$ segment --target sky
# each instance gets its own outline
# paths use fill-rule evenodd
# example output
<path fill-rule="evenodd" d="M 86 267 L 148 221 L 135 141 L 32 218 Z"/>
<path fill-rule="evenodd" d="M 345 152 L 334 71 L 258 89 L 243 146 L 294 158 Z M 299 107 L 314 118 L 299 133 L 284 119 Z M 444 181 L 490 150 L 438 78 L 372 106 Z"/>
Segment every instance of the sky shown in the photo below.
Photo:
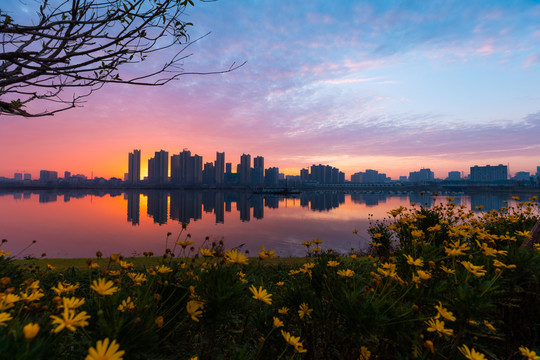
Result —
<path fill-rule="evenodd" d="M 462 171 L 468 175 L 470 166 L 508 164 L 510 173 L 529 170 L 533 175 L 540 164 L 540 3 L 536 1 L 389 1 L 304 1 L 221 0 L 214 2 L 198 2 L 185 12 L 184 19 L 195 24 L 190 30 L 192 40 L 208 34 L 188 48 L 183 66 L 186 72 L 222 70 L 245 61 L 245 65 L 230 73 L 215 75 L 185 75 L 178 80 L 157 88 L 109 85 L 92 95 L 83 106 L 51 117 L 29 118 L 0 116 L 0 176 L 13 177 L 14 172 L 28 172 L 35 178 L 41 169 L 108 177 L 122 177 L 127 170 L 128 152 L 141 148 L 143 176 L 147 168 L 147 159 L 162 148 L 174 155 L 186 148 L 203 157 L 203 162 L 214 161 L 216 151 L 225 152 L 226 162 L 238 163 L 242 153 L 264 156 L 266 167 L 275 166 L 288 175 L 298 175 L 300 169 L 315 164 L 330 164 L 350 175 L 366 169 L 375 169 L 395 178 L 423 168 L 430 168 L 438 178 L 445 178 L 449 171 Z M 17 4 L 22 10 L 21 21 L 30 22 L 35 12 L 33 1 Z M 142 63 L 126 71 L 135 72 L 147 70 L 165 61 L 164 57 Z M 0 0 L 3 10 L 14 4 Z"/>

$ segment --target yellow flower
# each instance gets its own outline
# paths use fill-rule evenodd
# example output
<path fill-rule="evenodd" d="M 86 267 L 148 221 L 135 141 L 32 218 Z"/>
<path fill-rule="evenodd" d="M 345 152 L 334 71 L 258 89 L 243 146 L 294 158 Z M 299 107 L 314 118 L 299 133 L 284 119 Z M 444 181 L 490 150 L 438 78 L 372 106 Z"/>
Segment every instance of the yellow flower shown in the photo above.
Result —
<path fill-rule="evenodd" d="M 281 333 L 287 343 L 293 346 L 297 352 L 302 353 L 304 353 L 308 351 L 304 349 L 303 350 L 303 345 L 301 341 L 300 342 L 300 337 L 295 337 L 293 336 L 289 333 L 282 330 L 281 329 Z"/>
<path fill-rule="evenodd" d="M 10 321 L 12 318 L 12 316 L 7 312 L 1 312 L 0 315 L 0 326 L 6 326 L 6 322 Z"/>
<path fill-rule="evenodd" d="M 0 257 L 6 257 L 12 253 L 10 252 L 4 252 L 1 248 L 0 251 Z"/>
<path fill-rule="evenodd" d="M 432 353 L 434 353 L 434 346 L 432 341 L 430 340 L 426 340 L 424 343 L 424 347 L 430 351 Z"/>
<path fill-rule="evenodd" d="M 311 269 L 315 267 L 315 264 L 310 262 L 306 263 L 304 263 L 303 266 L 304 269 Z"/>
<path fill-rule="evenodd" d="M 455 272 L 455 270 L 451 269 L 448 268 L 443 265 L 442 267 L 441 265 L 441 269 L 445 272 L 449 274 L 454 274 Z"/>
<path fill-rule="evenodd" d="M 420 279 L 426 280 L 431 278 L 432 276 L 430 272 L 426 271 L 424 271 L 419 269 L 418 268 L 417 273 Z"/>
<path fill-rule="evenodd" d="M 521 346 L 520 348 L 519 346 L 519 350 L 523 356 L 530 360 L 540 360 L 540 356 L 536 355 L 535 351 L 532 351 L 527 348 L 528 347 Z"/>
<path fill-rule="evenodd" d="M 195 243 L 194 241 L 187 239 L 187 240 L 183 242 L 182 241 L 178 241 L 174 243 L 178 245 L 185 249 L 186 247 L 191 245 Z"/>
<path fill-rule="evenodd" d="M 307 303 L 303 302 L 299 307 L 301 309 L 297 311 L 301 320 L 305 316 L 311 317 L 311 313 L 313 310 L 314 309 L 309 309 L 309 307 Z"/>
<path fill-rule="evenodd" d="M 31 339 L 35 337 L 39 331 L 40 329 L 39 324 L 37 324 L 29 323 L 23 327 L 23 333 L 26 339 Z"/>
<path fill-rule="evenodd" d="M 76 314 L 74 310 L 69 310 L 71 309 L 64 308 L 61 319 L 59 316 L 52 315 L 49 317 L 53 319 L 52 323 L 58 325 L 52 332 L 57 333 L 66 328 L 72 331 L 76 331 L 76 327 L 83 327 L 89 324 L 87 320 L 91 317 L 84 311 L 80 313 Z"/>
<path fill-rule="evenodd" d="M 59 296 L 65 293 L 69 293 L 73 294 L 77 288 L 78 289 L 80 286 L 78 282 L 74 285 L 64 281 L 65 282 L 58 282 L 58 283 L 57 287 L 52 287 L 51 289 Z"/>
<path fill-rule="evenodd" d="M 281 314 L 287 314 L 289 309 L 287 307 L 283 307 L 279 309 L 278 308 L 278 313 Z"/>
<path fill-rule="evenodd" d="M 258 252 L 260 259 L 271 258 L 277 257 L 276 253 L 275 255 L 275 250 L 266 250 L 265 247 L 261 245 L 260 247 L 261 251 L 259 252 Z"/>
<path fill-rule="evenodd" d="M 503 263 L 496 259 L 494 259 L 493 262 L 494 267 L 501 267 L 509 269 L 514 268 L 516 268 L 516 265 L 513 264 L 507 265 Z"/>
<path fill-rule="evenodd" d="M 337 274 L 344 277 L 350 277 L 354 276 L 355 272 L 354 271 L 350 269 L 345 269 L 347 270 L 341 270 L 337 271 Z"/>
<path fill-rule="evenodd" d="M 409 255 L 405 255 L 406 259 L 407 259 L 407 263 L 410 265 L 422 267 L 423 265 L 423 260 L 420 258 L 416 259 L 412 258 L 413 257 Z"/>
<path fill-rule="evenodd" d="M 336 261 L 328 261 L 327 266 L 330 267 L 335 267 L 339 265 L 340 263 Z"/>
<path fill-rule="evenodd" d="M 454 330 L 450 329 L 446 329 L 444 326 L 444 321 L 440 321 L 437 319 L 431 319 L 427 321 L 424 322 L 428 325 L 427 331 L 430 332 L 437 332 L 441 337 L 442 335 L 443 334 L 448 335 L 452 335 Z"/>
<path fill-rule="evenodd" d="M 21 300 L 20 296 L 13 294 L 10 293 L 6 294 L 1 294 L 0 292 L 0 311 L 3 311 L 11 308 L 14 307 L 14 303 L 15 303 Z"/>
<path fill-rule="evenodd" d="M 97 341 L 96 349 L 92 347 L 88 350 L 88 354 L 84 360 L 123 360 L 122 356 L 124 355 L 125 351 L 119 351 L 119 343 L 118 345 L 114 339 L 109 345 L 109 340 L 110 339 L 106 338 L 101 341 Z"/>
<path fill-rule="evenodd" d="M 159 327 L 157 328 L 162 328 L 164 324 L 164 320 L 163 316 L 158 316 L 155 321 L 155 324 Z"/>
<path fill-rule="evenodd" d="M 160 265 L 162 266 L 156 266 L 155 268 L 158 273 L 162 274 L 169 273 L 173 271 L 171 268 L 164 265 Z"/>
<path fill-rule="evenodd" d="M 60 307 L 66 308 L 69 309 L 75 309 L 79 307 L 85 303 L 85 299 L 84 298 L 80 299 L 73 297 L 69 298 L 62 298 L 62 304 Z"/>
<path fill-rule="evenodd" d="M 47 264 L 47 268 L 50 270 L 55 270 L 56 267 L 53 266 L 49 264 Z"/>
<path fill-rule="evenodd" d="M 200 253 L 205 257 L 213 257 L 214 255 L 214 251 L 212 251 L 209 249 L 203 248 L 199 248 Z"/>
<path fill-rule="evenodd" d="M 117 263 L 120 259 L 120 254 L 118 254 L 114 253 L 110 255 L 110 259 L 112 262 L 116 262 Z"/>
<path fill-rule="evenodd" d="M 282 282 L 284 281 L 280 281 L 275 284 L 278 286 L 282 286 L 286 283 Z"/>
<path fill-rule="evenodd" d="M 360 351 L 360 355 L 359 360 L 369 360 L 371 356 L 371 352 L 365 346 L 361 346 Z"/>
<path fill-rule="evenodd" d="M 284 324 L 279 318 L 275 317 L 273 317 L 273 326 L 277 328 L 285 326 L 284 325 Z"/>
<path fill-rule="evenodd" d="M 46 295 L 40 290 L 37 291 L 35 290 L 30 293 L 30 294 L 26 292 L 23 292 L 20 294 L 21 298 L 22 301 L 29 302 L 36 301 L 40 299 Z"/>
<path fill-rule="evenodd" d="M 117 309 L 122 312 L 127 311 L 125 310 L 130 310 L 130 311 L 135 309 L 135 306 L 131 299 L 131 297 L 126 298 L 128 299 L 122 300 L 122 301 L 120 305 L 119 305 Z"/>
<path fill-rule="evenodd" d="M 461 347 L 457 347 L 460 351 L 467 359 L 472 360 L 486 360 L 486 357 L 481 353 L 476 351 L 474 348 L 470 349 L 466 346 L 468 345 L 464 345 Z"/>
<path fill-rule="evenodd" d="M 99 280 L 94 280 L 90 288 L 97 292 L 100 295 L 111 295 L 118 291 L 118 287 L 115 287 L 113 282 L 102 278 L 97 279 Z"/>
<path fill-rule="evenodd" d="M 271 296 L 273 295 L 269 294 L 268 294 L 266 290 L 262 289 L 261 285 L 258 290 L 253 286 L 255 285 L 251 285 L 250 290 L 253 294 L 253 298 L 261 301 L 271 305 L 272 303 Z"/>
<path fill-rule="evenodd" d="M 247 264 L 248 262 L 248 257 L 242 253 L 237 250 L 229 250 L 225 251 L 225 259 L 227 262 L 241 264 Z"/>
<path fill-rule="evenodd" d="M 201 301 L 195 300 L 191 300 L 187 302 L 186 309 L 189 314 L 194 321 L 198 322 L 200 317 L 202 316 L 202 310 L 204 306 L 204 305 Z"/>
<path fill-rule="evenodd" d="M 121 268 L 126 270 L 127 269 L 133 269 L 134 265 L 133 263 L 129 263 L 125 261 L 121 260 L 118 262 Z"/>
<path fill-rule="evenodd" d="M 435 317 L 435 319 L 437 319 L 441 316 L 446 319 L 450 321 L 455 321 L 456 319 L 452 312 L 448 311 L 447 309 L 443 307 L 440 301 L 439 300 L 439 305 L 435 305 L 436 311 L 437 309 L 438 313 Z"/>
<path fill-rule="evenodd" d="M 139 273 L 128 273 L 128 275 L 134 283 L 137 287 L 138 286 L 142 285 L 142 283 L 147 281 L 145 274 Z"/>
<path fill-rule="evenodd" d="M 483 270 L 483 266 L 477 266 L 467 261 L 462 261 L 461 264 L 470 272 L 475 276 L 478 277 L 484 276 L 486 274 L 486 270 Z"/>
<path fill-rule="evenodd" d="M 460 240 L 456 240 L 451 244 L 450 248 L 446 247 L 445 248 L 445 252 L 450 256 L 456 256 L 465 255 L 465 250 L 469 250 L 469 246 L 466 244 L 461 244 Z"/>
<path fill-rule="evenodd" d="M 484 324 L 488 329 L 492 331 L 496 331 L 496 328 L 490 323 L 486 320 L 484 320 Z"/>

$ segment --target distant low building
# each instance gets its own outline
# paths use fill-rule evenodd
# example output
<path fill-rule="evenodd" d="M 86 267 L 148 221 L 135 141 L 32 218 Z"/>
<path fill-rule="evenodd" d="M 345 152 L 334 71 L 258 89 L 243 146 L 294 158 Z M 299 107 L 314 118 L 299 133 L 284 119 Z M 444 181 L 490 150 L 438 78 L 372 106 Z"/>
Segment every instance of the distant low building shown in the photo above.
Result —
<path fill-rule="evenodd" d="M 476 165 L 470 168 L 470 180 L 474 182 L 497 182 L 504 181 L 508 179 L 508 173 L 507 166 L 501 164 L 497 166 L 489 166 L 491 165 L 484 166 L 480 166 Z"/>
<path fill-rule="evenodd" d="M 40 172 L 40 181 L 43 182 L 49 183 L 50 182 L 56 182 L 58 179 L 58 174 L 56 171 L 42 170 Z"/>
<path fill-rule="evenodd" d="M 447 180 L 455 181 L 457 180 L 461 180 L 461 173 L 458 171 L 450 171 L 449 173 L 448 171 L 448 176 Z"/>
<path fill-rule="evenodd" d="M 409 175 L 409 181 L 413 183 L 421 183 L 430 182 L 434 181 L 434 173 L 428 168 L 426 169 L 421 169 L 418 171 L 410 172 Z"/>

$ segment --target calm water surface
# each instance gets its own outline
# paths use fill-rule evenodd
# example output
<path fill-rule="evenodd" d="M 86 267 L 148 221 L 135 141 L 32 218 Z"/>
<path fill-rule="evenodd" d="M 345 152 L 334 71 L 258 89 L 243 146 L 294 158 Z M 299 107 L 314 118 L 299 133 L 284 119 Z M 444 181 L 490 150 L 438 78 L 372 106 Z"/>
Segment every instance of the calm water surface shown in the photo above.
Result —
<path fill-rule="evenodd" d="M 194 246 L 200 246 L 208 235 L 212 241 L 223 239 L 227 248 L 241 246 L 255 257 L 260 245 L 273 250 L 280 256 L 304 256 L 305 252 L 302 242 L 316 238 L 323 239 L 323 247 L 345 252 L 366 248 L 369 242 L 366 231 L 369 225 L 369 213 L 375 219 L 383 219 L 391 209 L 416 203 L 431 206 L 434 195 L 413 193 L 404 194 L 377 192 L 357 192 L 349 193 L 337 191 L 308 192 L 292 197 L 224 191 L 156 191 L 137 192 L 83 191 L 24 191 L 0 193 L 0 238 L 9 240 L 1 248 L 20 258 L 27 256 L 40 257 L 43 252 L 50 258 L 93 257 L 98 249 L 106 255 L 116 252 L 128 257 L 148 250 L 160 255 L 164 251 L 167 232 L 172 233 L 169 245 L 180 232 L 182 223 L 188 223 L 187 231 L 196 242 Z M 461 195 L 451 194 L 455 201 L 472 209 L 483 205 L 483 210 L 498 209 L 511 199 L 511 194 L 483 194 Z M 445 196 L 439 196 L 436 202 L 446 202 Z M 359 230 L 358 236 L 352 233 L 355 229 Z M 24 250 L 35 239 L 35 244 Z"/>

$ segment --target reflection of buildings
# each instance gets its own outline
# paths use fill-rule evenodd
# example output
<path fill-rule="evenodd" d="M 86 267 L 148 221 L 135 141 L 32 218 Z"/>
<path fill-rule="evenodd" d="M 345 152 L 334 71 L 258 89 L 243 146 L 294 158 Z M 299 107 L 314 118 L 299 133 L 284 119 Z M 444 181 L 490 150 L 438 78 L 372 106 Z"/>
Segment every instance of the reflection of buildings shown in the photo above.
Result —
<path fill-rule="evenodd" d="M 409 196 L 409 200 L 411 204 L 414 203 L 418 205 L 421 205 L 425 207 L 431 207 L 433 204 L 433 200 L 434 196 L 433 194 L 419 193 L 410 193 Z"/>
<path fill-rule="evenodd" d="M 250 205 L 253 209 L 253 217 L 256 219 L 263 219 L 264 217 L 264 205 L 263 198 L 262 194 L 253 194 L 250 198 Z"/>
<path fill-rule="evenodd" d="M 179 222 L 188 224 L 192 220 L 198 220 L 202 218 L 202 192 L 196 191 L 172 191 L 170 195 L 171 196 L 170 205 L 170 218 Z"/>
<path fill-rule="evenodd" d="M 482 211 L 483 212 L 487 212 L 493 210 L 498 210 L 502 207 L 508 205 L 503 201 L 508 200 L 508 197 L 501 194 L 484 194 L 479 193 L 475 194 L 471 194 L 471 209 L 476 212 Z"/>
<path fill-rule="evenodd" d="M 339 205 L 345 202 L 345 192 L 317 192 L 315 193 L 305 193 L 301 194 L 300 199 L 300 203 L 302 207 L 307 207 L 309 206 L 311 210 L 316 211 L 327 211 L 339 207 Z"/>
<path fill-rule="evenodd" d="M 250 194 L 243 192 L 241 193 L 240 194 L 239 200 L 237 203 L 237 209 L 240 213 L 240 217 L 241 221 L 250 221 L 250 211 L 249 196 Z"/>
<path fill-rule="evenodd" d="M 124 197 L 127 201 L 127 221 L 132 223 L 134 225 L 139 225 L 140 201 L 140 193 L 133 191 L 129 191 L 124 193 Z"/>
<path fill-rule="evenodd" d="M 57 193 L 55 192 L 40 192 L 39 195 L 39 203 L 43 203 L 56 202 L 57 200 Z"/>
<path fill-rule="evenodd" d="M 354 203 L 360 204 L 364 204 L 369 207 L 373 206 L 377 206 L 381 201 L 382 203 L 386 202 L 387 194 L 381 193 L 352 193 L 351 196 L 351 201 Z"/>
<path fill-rule="evenodd" d="M 163 191 L 149 191 L 147 197 L 148 195 L 147 208 L 147 214 L 152 217 L 155 223 L 162 224 L 166 224 L 168 217 L 168 196 L 167 192 Z"/>

